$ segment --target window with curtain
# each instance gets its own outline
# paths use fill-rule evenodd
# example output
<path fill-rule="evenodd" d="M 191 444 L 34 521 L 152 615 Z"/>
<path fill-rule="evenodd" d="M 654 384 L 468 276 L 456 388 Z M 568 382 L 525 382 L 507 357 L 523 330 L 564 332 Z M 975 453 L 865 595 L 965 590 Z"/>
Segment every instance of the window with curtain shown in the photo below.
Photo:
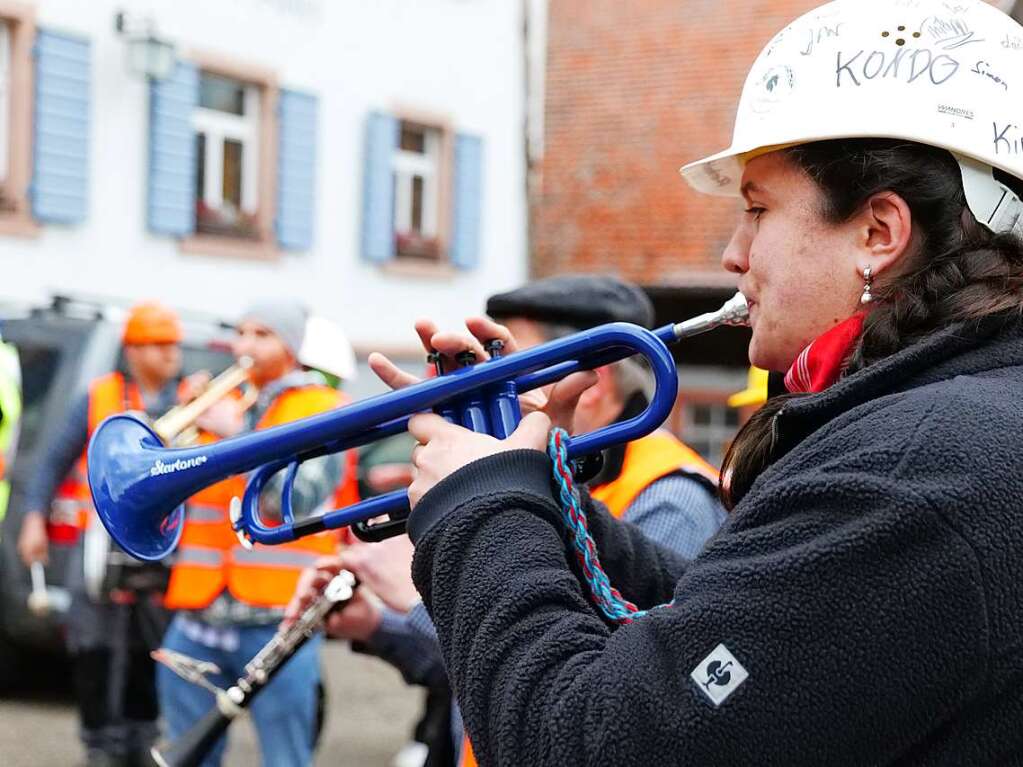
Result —
<path fill-rule="evenodd" d="M 253 238 L 258 237 L 256 218 L 259 202 L 260 90 L 258 86 L 203 71 L 200 75 L 199 103 L 193 114 L 196 146 L 196 188 L 195 192 L 196 232 L 208 234 Z"/>
<path fill-rule="evenodd" d="M 438 128 L 402 121 L 400 125 L 399 142 L 393 156 L 392 167 L 394 175 L 394 229 L 396 240 L 396 253 L 398 257 L 432 260 L 438 260 L 441 254 L 438 240 L 439 224 L 439 201 L 442 131 Z"/>

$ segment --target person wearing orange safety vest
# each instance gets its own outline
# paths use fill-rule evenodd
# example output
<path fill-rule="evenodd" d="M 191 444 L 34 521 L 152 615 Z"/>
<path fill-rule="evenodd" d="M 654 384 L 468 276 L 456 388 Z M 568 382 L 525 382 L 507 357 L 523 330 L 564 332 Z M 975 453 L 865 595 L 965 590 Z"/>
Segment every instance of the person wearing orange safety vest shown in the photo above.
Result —
<path fill-rule="evenodd" d="M 303 569 L 323 555 L 337 551 L 337 535 L 330 531 L 276 546 L 244 545 L 229 525 L 230 500 L 244 493 L 245 477 L 233 477 L 197 493 L 186 505 L 186 518 L 166 597 L 165 606 L 178 611 L 165 637 L 164 648 L 217 665 L 221 672 L 212 681 L 227 687 L 242 674 L 245 664 L 271 639 Z M 242 431 L 266 429 L 340 407 L 348 400 L 318 373 L 302 369 L 300 356 L 307 316 L 300 304 L 286 301 L 264 301 L 251 306 L 242 316 L 233 345 L 234 355 L 252 360 L 247 372 L 259 395 L 253 406 L 240 413 L 234 400 L 224 400 L 197 423 L 209 433 L 227 437 Z M 312 639 L 286 664 L 250 709 L 260 738 L 263 763 L 286 766 L 311 763 L 319 681 L 319 640 Z M 337 502 L 347 503 L 357 499 L 355 471 L 344 471 L 349 458 L 331 454 L 303 463 L 294 482 L 292 500 L 297 518 L 312 515 Z M 177 738 L 216 705 L 211 693 L 180 678 L 162 666 L 156 672 L 159 696 L 170 739 Z M 279 513 L 279 493 L 283 472 L 270 482 L 262 497 L 261 514 L 271 520 Z M 202 764 L 219 765 L 226 744 L 222 738 Z"/>
<path fill-rule="evenodd" d="M 182 330 L 176 313 L 156 303 L 142 303 L 131 309 L 121 337 L 127 372 L 115 371 L 94 380 L 55 439 L 46 448 L 43 457 L 28 483 L 25 516 L 17 545 L 25 565 L 48 559 L 47 519 L 50 508 L 72 505 L 84 531 L 68 579 L 72 599 L 67 619 L 82 737 L 88 764 L 127 764 L 145 758 L 156 734 L 157 709 L 153 662 L 148 653 L 158 645 L 167 620 L 158 599 L 167 579 L 164 566 L 106 567 L 117 551 L 94 516 L 86 475 L 86 447 L 93 432 L 106 417 L 127 410 L 141 411 L 155 419 L 178 403 L 187 386 L 180 383 Z M 121 686 L 111 689 L 113 679 L 121 680 Z"/>

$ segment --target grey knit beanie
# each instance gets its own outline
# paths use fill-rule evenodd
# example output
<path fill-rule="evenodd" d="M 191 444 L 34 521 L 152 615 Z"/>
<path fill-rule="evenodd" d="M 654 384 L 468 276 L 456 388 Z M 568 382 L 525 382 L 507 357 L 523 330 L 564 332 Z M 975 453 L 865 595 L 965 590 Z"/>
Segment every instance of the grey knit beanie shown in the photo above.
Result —
<path fill-rule="evenodd" d="M 252 321 L 266 327 L 275 333 L 297 358 L 299 350 L 301 349 L 305 334 L 307 311 L 303 305 L 297 301 L 286 299 L 265 299 L 251 304 L 241 316 L 241 321 Z"/>

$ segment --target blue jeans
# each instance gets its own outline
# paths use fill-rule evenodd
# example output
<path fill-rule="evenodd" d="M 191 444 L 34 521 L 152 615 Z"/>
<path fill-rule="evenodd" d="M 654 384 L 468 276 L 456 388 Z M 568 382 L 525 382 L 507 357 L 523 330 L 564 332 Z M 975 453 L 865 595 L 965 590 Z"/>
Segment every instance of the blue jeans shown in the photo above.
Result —
<path fill-rule="evenodd" d="M 282 668 L 268 685 L 253 700 L 249 708 L 260 742 L 263 765 L 270 767 L 307 767 L 312 761 L 317 704 L 317 689 L 320 677 L 319 653 L 322 637 L 314 636 Z M 236 627 L 238 638 L 237 648 L 211 647 L 187 637 L 181 626 L 182 617 L 177 616 L 164 638 L 163 647 L 201 660 L 213 662 L 222 670 L 221 674 L 209 677 L 213 683 L 226 690 L 242 675 L 244 666 L 275 634 L 276 625 Z M 215 706 L 214 697 L 209 691 L 185 681 L 164 666 L 157 665 L 157 686 L 160 708 L 171 739 L 178 738 Z M 203 762 L 203 767 L 216 767 L 220 764 L 226 744 L 226 738 L 221 738 Z"/>

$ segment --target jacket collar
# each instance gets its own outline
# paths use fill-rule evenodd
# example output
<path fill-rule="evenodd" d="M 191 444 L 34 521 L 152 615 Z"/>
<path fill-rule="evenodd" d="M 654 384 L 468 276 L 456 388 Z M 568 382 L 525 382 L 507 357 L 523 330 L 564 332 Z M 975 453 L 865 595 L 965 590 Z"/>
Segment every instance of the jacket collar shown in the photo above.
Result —
<path fill-rule="evenodd" d="M 973 375 L 1006 367 L 1023 366 L 1023 321 L 1016 315 L 1007 316 L 1003 314 L 974 321 L 952 325 L 933 334 L 891 356 L 839 381 L 821 393 L 795 398 L 784 406 L 775 417 L 775 457 L 782 455 L 830 420 L 856 407 L 886 395 L 899 393 L 963 375 Z"/>

